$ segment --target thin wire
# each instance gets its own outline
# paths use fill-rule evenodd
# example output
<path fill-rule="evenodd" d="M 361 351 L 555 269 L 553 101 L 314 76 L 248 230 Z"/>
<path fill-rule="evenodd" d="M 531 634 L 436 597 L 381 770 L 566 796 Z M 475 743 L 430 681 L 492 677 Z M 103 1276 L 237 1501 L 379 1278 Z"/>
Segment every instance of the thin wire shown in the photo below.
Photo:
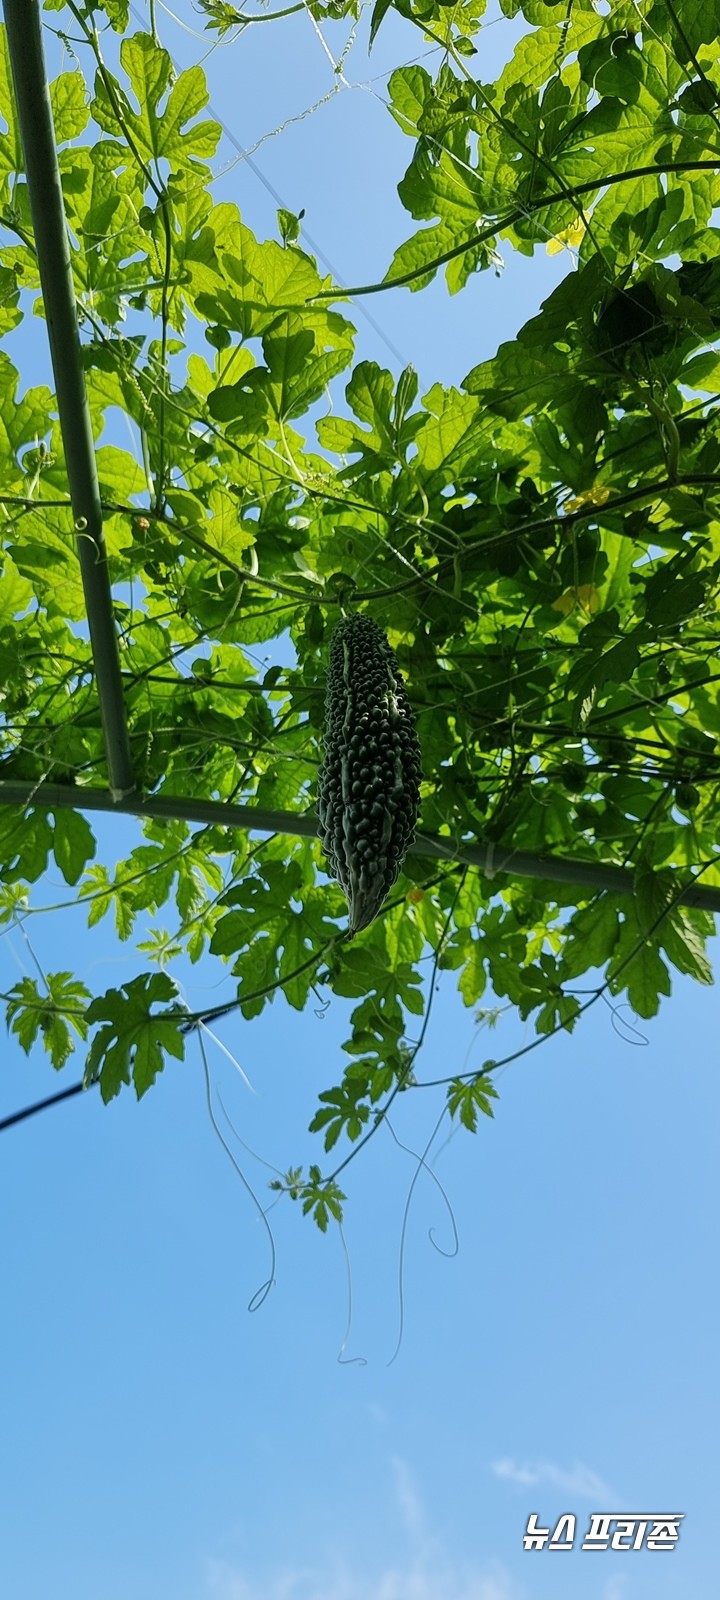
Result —
<path fill-rule="evenodd" d="M 221 128 L 226 138 L 279 208 L 292 210 L 239 141 L 212 104 L 208 101 L 208 109 Z M 373 315 L 362 302 L 353 302 L 353 309 L 361 314 L 393 356 L 404 367 L 411 364 L 389 337 Z M 340 290 L 344 287 L 342 278 L 329 258 L 321 249 L 307 228 L 303 224 L 301 228 L 302 235 L 319 261 L 323 264 Z M 130 10 L 139 22 L 144 23 L 144 19 L 131 2 Z M 177 65 L 171 56 L 173 67 L 177 71 Z"/>

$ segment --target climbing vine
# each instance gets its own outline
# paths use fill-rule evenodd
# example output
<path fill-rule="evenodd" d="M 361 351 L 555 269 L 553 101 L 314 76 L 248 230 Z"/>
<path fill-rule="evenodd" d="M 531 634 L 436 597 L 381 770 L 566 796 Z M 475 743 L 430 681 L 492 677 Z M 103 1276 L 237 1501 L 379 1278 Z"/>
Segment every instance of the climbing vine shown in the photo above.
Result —
<path fill-rule="evenodd" d="M 716 0 L 500 1 L 500 14 L 526 24 L 496 82 L 484 83 L 478 43 L 486 0 L 380 0 L 360 19 L 372 44 L 392 8 L 402 22 L 408 59 L 420 38 L 437 49 L 389 77 L 389 111 L 409 143 L 397 190 L 413 227 L 373 284 L 335 285 L 303 243 L 303 218 L 280 211 L 276 238 L 258 239 L 236 206 L 212 194 L 221 136 L 200 65 L 177 74 L 154 26 L 132 31 L 127 0 L 45 0 L 44 19 L 72 42 L 72 60 L 49 87 L 114 610 L 134 790 L 124 806 L 142 816 L 143 841 L 115 865 L 98 860 L 92 818 L 108 789 L 105 742 L 68 479 L 68 447 L 49 386 L 25 387 L 6 350 L 0 353 L 0 500 L 4 524 L 0 602 L 0 921 L 13 926 L 36 909 L 47 864 L 53 861 L 94 924 L 113 917 L 119 941 L 136 939 L 141 969 L 129 982 L 93 995 L 69 972 L 24 977 L 4 992 L 8 1025 L 26 1051 L 41 1043 L 58 1069 L 75 1059 L 107 1102 L 131 1082 L 141 1097 L 203 1022 L 231 1007 L 250 1020 L 278 995 L 299 1012 L 318 994 L 356 1001 L 341 1080 L 323 1092 L 311 1125 L 336 1167 L 288 1174 L 287 1188 L 322 1225 L 341 1215 L 340 1166 L 370 1137 L 399 1091 L 421 1086 L 419 1046 L 407 1044 L 408 1018 L 428 1020 L 427 968 L 453 971 L 465 1007 L 496 996 L 532 1022 L 537 1041 L 573 1028 L 597 994 L 626 998 L 641 1019 L 655 1015 L 676 971 L 710 983 L 706 944 L 720 900 L 717 841 L 720 812 L 720 353 L 720 178 L 720 7 Z M 423 759 L 418 845 L 374 924 L 348 944 L 344 895 L 325 875 L 314 821 L 329 638 L 341 615 L 358 610 L 381 623 L 397 656 L 416 718 Z M 353 304 L 373 292 L 384 304 L 443 275 L 451 295 L 514 249 L 528 256 L 565 249 L 568 273 L 526 324 L 454 389 L 354 358 Z M 5 30 L 0 35 L 0 335 L 9 336 L 37 306 L 41 279 Z M 179 954 L 225 963 L 236 985 L 231 1005 L 191 1013 L 171 974 Z M 473 1131 L 496 1095 L 493 1063 L 437 1085 L 451 1115 Z M 294 6 L 271 13 L 202 0 L 204 26 L 242 61 L 242 33 L 261 22 L 281 31 Z M 359 18 L 355 3 L 307 3 L 315 25 Z M 256 647 L 281 640 L 291 663 L 258 670 Z M 128 418 L 137 450 L 107 440 L 116 413 Z"/>

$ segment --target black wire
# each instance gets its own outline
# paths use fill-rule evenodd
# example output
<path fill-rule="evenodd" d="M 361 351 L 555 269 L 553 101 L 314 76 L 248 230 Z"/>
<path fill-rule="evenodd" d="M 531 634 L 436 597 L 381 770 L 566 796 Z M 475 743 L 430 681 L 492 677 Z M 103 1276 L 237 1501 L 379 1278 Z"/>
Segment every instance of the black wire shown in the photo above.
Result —
<path fill-rule="evenodd" d="M 14 1113 L 0 1120 L 0 1133 L 43 1110 L 80 1093 L 86 1088 L 84 1081 L 80 1081 L 69 1088 Z M 95 1086 L 91 1083 L 88 1087 Z"/>

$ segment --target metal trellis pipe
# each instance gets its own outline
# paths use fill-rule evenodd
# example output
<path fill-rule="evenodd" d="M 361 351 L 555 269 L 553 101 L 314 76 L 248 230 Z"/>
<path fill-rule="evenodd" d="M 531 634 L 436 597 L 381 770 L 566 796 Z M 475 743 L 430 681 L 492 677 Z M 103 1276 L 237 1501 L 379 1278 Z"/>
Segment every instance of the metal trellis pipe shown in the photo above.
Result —
<path fill-rule="evenodd" d="M 132 793 L 134 784 L 108 568 L 91 420 L 84 378 L 69 243 L 43 47 L 39 0 L 3 0 L 6 28 L 37 255 L 73 513 L 75 518 L 80 567 L 97 681 L 112 801 Z"/>
<path fill-rule="evenodd" d="M 148 818 L 183 820 L 191 823 L 313 839 L 317 837 L 318 823 L 314 809 L 303 813 L 275 811 L 255 806 L 167 795 L 142 795 L 138 793 L 114 800 L 106 790 L 42 782 L 26 782 L 0 779 L 0 805 L 45 807 L 54 811 L 61 806 L 85 812 L 120 812 Z M 487 877 L 531 878 L 631 896 L 635 887 L 633 872 L 621 866 L 579 858 L 545 856 L 497 844 L 420 834 L 410 848 L 410 855 L 478 868 Z M 720 913 L 720 888 L 690 883 L 678 895 L 678 904 Z"/>

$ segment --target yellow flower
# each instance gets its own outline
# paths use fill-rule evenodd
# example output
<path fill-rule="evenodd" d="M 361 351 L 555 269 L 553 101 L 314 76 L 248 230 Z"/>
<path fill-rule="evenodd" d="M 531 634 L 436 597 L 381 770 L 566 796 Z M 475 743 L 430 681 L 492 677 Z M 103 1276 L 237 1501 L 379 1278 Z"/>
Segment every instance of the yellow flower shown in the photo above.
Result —
<path fill-rule="evenodd" d="M 570 498 L 564 502 L 563 511 L 569 513 L 579 510 L 586 506 L 602 506 L 607 502 L 610 496 L 610 489 L 603 485 L 597 485 L 575 497 Z"/>
<path fill-rule="evenodd" d="M 588 220 L 586 214 L 582 213 L 565 229 L 556 234 L 547 244 L 547 253 L 551 255 L 559 253 L 566 248 L 579 247 L 585 234 Z"/>
<path fill-rule="evenodd" d="M 567 590 L 552 603 L 552 608 L 566 616 L 568 615 L 578 606 L 588 614 L 594 614 L 600 607 L 600 596 L 598 591 L 591 583 Z"/>

